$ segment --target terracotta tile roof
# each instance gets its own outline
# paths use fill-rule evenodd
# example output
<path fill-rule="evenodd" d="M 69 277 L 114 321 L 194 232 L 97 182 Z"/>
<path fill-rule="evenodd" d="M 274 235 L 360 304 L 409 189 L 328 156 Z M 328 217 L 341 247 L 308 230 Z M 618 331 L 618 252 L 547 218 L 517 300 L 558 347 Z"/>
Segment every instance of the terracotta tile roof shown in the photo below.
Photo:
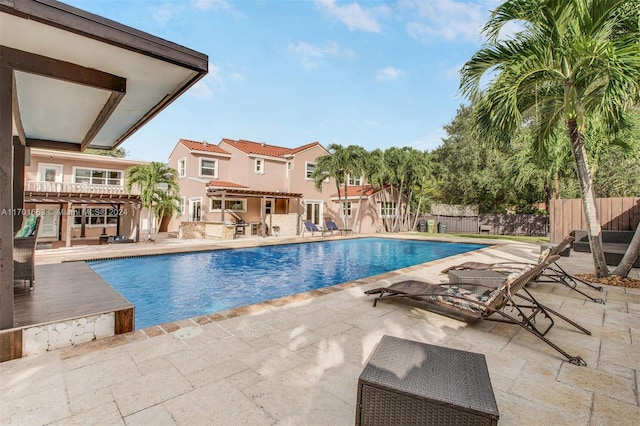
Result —
<path fill-rule="evenodd" d="M 372 185 L 368 184 L 364 186 L 362 193 L 364 197 L 368 197 L 383 189 L 385 189 L 391 185 L 385 185 L 381 188 L 377 188 Z M 347 186 L 347 198 L 355 198 L 360 196 L 361 190 L 361 186 Z M 342 187 L 339 192 L 341 198 L 344 198 L 344 187 Z M 338 198 L 338 193 L 331 194 L 331 198 Z"/>
<path fill-rule="evenodd" d="M 317 145 L 321 145 L 320 144 L 319 142 L 314 142 L 301 146 L 300 147 L 291 149 L 290 155 L 291 154 L 295 154 Z"/>
<path fill-rule="evenodd" d="M 210 187 L 223 188 L 242 188 L 244 189 L 249 187 L 243 185 L 232 182 L 215 180 L 212 180 L 206 185 Z"/>
<path fill-rule="evenodd" d="M 262 143 L 245 140 L 241 140 L 223 139 L 222 141 L 227 143 L 248 154 L 254 154 L 272 157 L 280 157 L 282 158 L 288 155 L 292 155 L 316 145 L 321 145 L 317 142 L 313 142 L 296 148 L 289 148 Z"/>
<path fill-rule="evenodd" d="M 180 139 L 179 143 L 180 142 L 190 150 L 195 150 L 229 155 L 230 153 L 226 151 L 217 145 L 205 142 L 200 142 L 189 140 L 184 139 Z"/>

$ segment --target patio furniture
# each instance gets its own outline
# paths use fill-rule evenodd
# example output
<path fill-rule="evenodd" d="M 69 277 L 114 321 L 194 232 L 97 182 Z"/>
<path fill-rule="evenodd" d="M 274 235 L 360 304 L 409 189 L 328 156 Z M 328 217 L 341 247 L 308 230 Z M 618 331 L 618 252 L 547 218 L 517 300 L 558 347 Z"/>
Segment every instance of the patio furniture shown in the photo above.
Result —
<path fill-rule="evenodd" d="M 344 228 L 339 228 L 337 224 L 329 218 L 325 218 L 325 222 L 328 229 L 332 231 L 336 231 L 340 232 L 340 235 L 343 235 L 343 233 L 352 233 L 352 229 Z"/>
<path fill-rule="evenodd" d="M 317 225 L 312 222 L 308 221 L 304 221 L 305 228 L 303 231 L 303 236 L 305 231 L 313 233 L 312 234 L 313 237 L 316 231 L 317 232 L 321 233 L 321 236 L 324 236 L 326 232 L 327 233 L 331 233 L 332 231 L 328 229 L 321 229 L 317 227 Z"/>
<path fill-rule="evenodd" d="M 14 280 L 22 280 L 29 283 L 30 290 L 34 290 L 35 274 L 35 250 L 37 242 L 37 237 L 40 221 L 40 216 L 32 215 L 28 215 L 24 218 L 22 227 L 16 234 L 13 240 L 13 256 Z"/>
<path fill-rule="evenodd" d="M 367 295 L 378 294 L 373 303 L 374 308 L 379 300 L 403 299 L 417 304 L 427 310 L 465 322 L 471 323 L 481 320 L 490 320 L 518 325 L 534 335 L 560 353 L 572 363 L 578 365 L 587 365 L 580 356 L 572 356 L 545 337 L 555 323 L 552 315 L 563 320 L 587 335 L 591 335 L 590 331 L 557 312 L 538 302 L 525 286 L 529 281 L 537 276 L 560 256 L 554 255 L 535 266 L 529 265 L 518 272 L 512 273 L 498 288 L 477 284 L 452 283 L 434 284 L 421 281 L 409 280 L 399 282 L 391 285 L 366 291 Z M 549 321 L 548 328 L 539 328 L 538 313 Z M 522 299 L 525 304 L 518 303 Z"/>
<path fill-rule="evenodd" d="M 456 283 L 475 284 L 490 286 L 496 288 L 504 282 L 507 277 L 502 273 L 490 270 L 454 270 L 456 269 L 448 271 L 449 282 L 452 284 Z"/>
<path fill-rule="evenodd" d="M 108 237 L 107 242 L 109 244 L 133 243 L 135 242 L 134 240 L 121 235 L 117 235 L 119 236 L 112 236 Z"/>
<path fill-rule="evenodd" d="M 602 291 L 602 286 L 597 286 L 568 273 L 557 262 L 553 262 L 531 281 L 542 282 L 552 282 L 559 283 L 579 293 L 583 296 L 595 303 L 606 304 L 602 298 L 595 298 L 589 295 L 578 288 L 579 284 L 585 285 L 595 290 Z M 523 262 L 505 262 L 493 263 L 471 262 L 465 262 L 461 264 L 452 266 L 441 271 L 443 273 L 449 272 L 453 270 L 474 270 L 478 271 L 483 270 L 499 272 L 506 274 L 518 271 L 519 269 L 528 264 Z M 538 264 L 546 258 L 550 256 L 558 256 L 567 249 L 574 240 L 573 236 L 568 236 L 557 245 L 542 251 L 538 259 Z"/>
<path fill-rule="evenodd" d="M 370 357 L 358 380 L 356 414 L 356 425 L 436 425 L 440 424 L 453 425 L 497 425 L 499 414 L 484 355 L 384 335 Z"/>

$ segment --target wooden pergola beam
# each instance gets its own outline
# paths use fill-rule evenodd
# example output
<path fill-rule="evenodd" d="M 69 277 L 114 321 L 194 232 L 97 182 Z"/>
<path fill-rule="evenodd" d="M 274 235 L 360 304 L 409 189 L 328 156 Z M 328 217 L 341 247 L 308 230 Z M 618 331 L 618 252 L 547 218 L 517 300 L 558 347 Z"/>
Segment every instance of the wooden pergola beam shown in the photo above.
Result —
<path fill-rule="evenodd" d="M 126 93 L 126 78 L 83 66 L 4 46 L 0 46 L 0 65 L 10 68 L 14 70 L 56 79 L 64 81 L 113 92 Z"/>

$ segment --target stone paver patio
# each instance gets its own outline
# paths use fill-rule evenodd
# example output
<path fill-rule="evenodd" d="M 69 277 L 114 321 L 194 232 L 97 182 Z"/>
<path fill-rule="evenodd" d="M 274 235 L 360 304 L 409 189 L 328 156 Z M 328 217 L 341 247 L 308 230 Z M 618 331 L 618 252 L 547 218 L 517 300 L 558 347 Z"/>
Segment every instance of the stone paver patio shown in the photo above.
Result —
<path fill-rule="evenodd" d="M 0 424 L 33 425 L 46 424 L 213 425 L 350 425 L 355 421 L 356 381 L 375 345 L 384 334 L 485 354 L 500 414 L 500 424 L 639 424 L 640 412 L 638 390 L 640 378 L 640 290 L 606 286 L 602 294 L 589 289 L 589 294 L 606 299 L 606 306 L 586 301 L 577 293 L 557 284 L 533 284 L 529 286 L 538 299 L 590 329 L 593 336 L 584 335 L 559 321 L 547 336 L 568 352 L 584 357 L 588 367 L 573 366 L 541 341 L 517 326 L 491 322 L 469 325 L 399 302 L 379 303 L 377 308 L 362 291 L 404 279 L 421 279 L 437 282 L 447 279 L 438 272 L 445 267 L 463 261 L 496 261 L 512 259 L 534 260 L 540 251 L 537 245 L 508 242 L 492 248 L 441 260 L 376 277 L 247 307 L 155 327 L 0 364 Z M 590 256 L 573 253 L 560 261 L 571 272 L 589 272 Z M 39 262 L 53 262 L 67 256 L 80 256 L 76 250 L 39 255 Z"/>

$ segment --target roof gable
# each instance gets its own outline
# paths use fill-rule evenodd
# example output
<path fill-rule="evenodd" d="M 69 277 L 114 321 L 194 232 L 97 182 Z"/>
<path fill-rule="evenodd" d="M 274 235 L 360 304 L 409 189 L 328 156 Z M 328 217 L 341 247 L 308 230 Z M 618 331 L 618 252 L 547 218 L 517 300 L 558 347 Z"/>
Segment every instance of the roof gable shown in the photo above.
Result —
<path fill-rule="evenodd" d="M 230 153 L 225 150 L 218 145 L 212 144 L 205 142 L 200 142 L 184 139 L 180 139 L 178 142 L 188 148 L 191 151 L 197 151 L 210 152 L 216 154 L 221 154 L 230 155 Z"/>
<path fill-rule="evenodd" d="M 221 141 L 234 147 L 248 155 L 256 155 L 268 157 L 285 158 L 316 146 L 322 147 L 318 142 L 314 142 L 294 148 L 289 148 L 257 142 L 239 139 L 240 140 L 225 139 Z"/>

